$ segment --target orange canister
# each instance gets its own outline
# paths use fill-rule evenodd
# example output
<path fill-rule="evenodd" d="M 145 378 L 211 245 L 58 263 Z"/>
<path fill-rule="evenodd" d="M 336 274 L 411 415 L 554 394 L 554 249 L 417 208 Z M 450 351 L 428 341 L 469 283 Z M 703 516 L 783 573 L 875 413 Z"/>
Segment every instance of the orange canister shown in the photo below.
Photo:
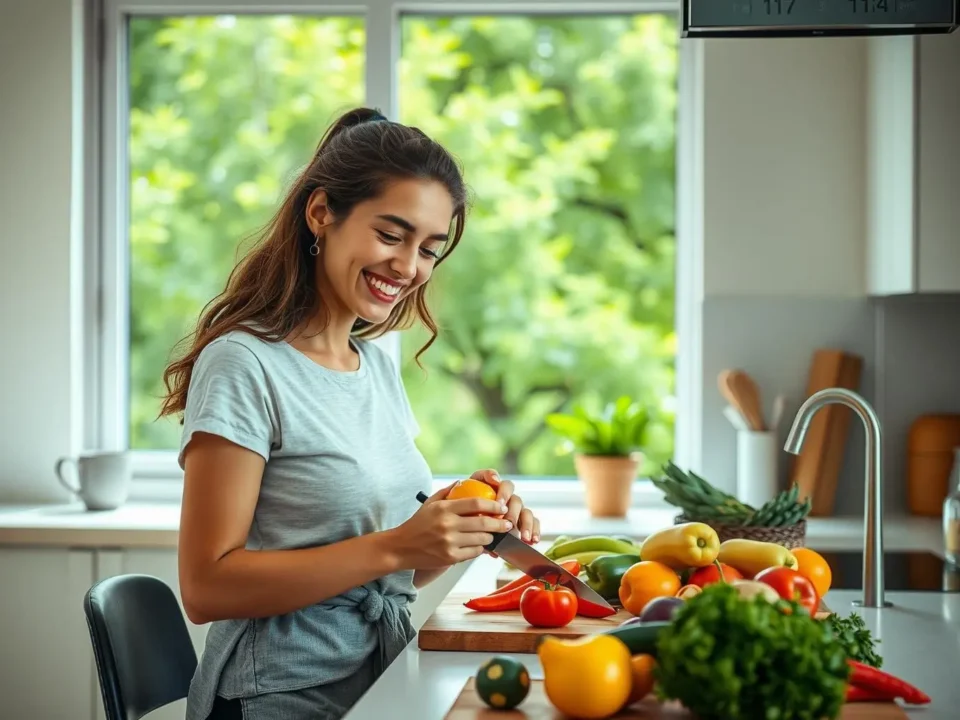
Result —
<path fill-rule="evenodd" d="M 938 517 L 942 515 L 944 502 L 950 491 L 949 480 L 954 461 L 954 449 L 960 447 L 960 414 L 932 414 L 918 417 L 911 426 L 908 436 L 907 457 L 907 493 L 910 512 L 915 515 Z"/>

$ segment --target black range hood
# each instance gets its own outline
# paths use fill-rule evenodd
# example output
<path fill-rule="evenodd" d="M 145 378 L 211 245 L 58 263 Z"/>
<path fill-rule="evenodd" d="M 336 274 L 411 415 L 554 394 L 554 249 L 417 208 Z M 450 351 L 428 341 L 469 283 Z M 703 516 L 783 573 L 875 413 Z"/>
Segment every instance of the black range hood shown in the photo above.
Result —
<path fill-rule="evenodd" d="M 681 37 L 782 37 L 873 36 L 943 34 L 955 31 L 960 21 L 960 0 L 681 0 Z"/>

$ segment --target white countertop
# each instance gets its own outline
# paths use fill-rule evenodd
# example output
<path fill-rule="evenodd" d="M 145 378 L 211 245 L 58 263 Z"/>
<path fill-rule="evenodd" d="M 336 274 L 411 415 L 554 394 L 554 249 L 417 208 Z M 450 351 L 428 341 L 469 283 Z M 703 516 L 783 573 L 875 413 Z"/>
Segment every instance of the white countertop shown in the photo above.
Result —
<path fill-rule="evenodd" d="M 933 706 L 908 712 L 909 716 L 930 720 L 957 717 L 956 707 L 960 704 L 960 684 L 950 679 L 960 664 L 960 594 L 896 592 L 886 595 L 896 606 L 879 611 L 858 609 L 880 641 L 885 668 L 924 689 L 933 699 Z M 114 511 L 87 512 L 82 505 L 0 506 L 0 546 L 109 547 L 133 547 L 176 548 L 180 511 L 178 503 L 130 503 Z M 419 652 L 415 639 L 348 715 L 346 720 L 382 720 L 385 708 L 396 708 L 396 698 L 404 697 L 403 713 L 390 715 L 397 720 L 442 720 L 467 680 L 488 655 L 480 653 Z M 632 510 L 625 519 L 594 519 L 583 508 L 542 508 L 537 510 L 546 540 L 558 534 L 581 535 L 598 533 L 625 534 L 641 539 L 651 531 L 671 524 L 676 511 L 672 508 Z M 942 555 L 942 532 L 938 518 L 888 517 L 884 524 L 885 550 L 928 550 Z M 823 550 L 862 548 L 863 526 L 862 518 L 834 518 L 815 518 L 808 520 L 808 544 Z M 501 563 L 493 558 L 481 557 L 474 561 L 457 582 L 453 592 L 479 593 L 491 590 Z M 836 591 L 826 596 L 831 609 L 846 615 L 853 609 L 850 604 L 860 593 Z M 535 655 L 518 656 L 536 678 L 543 675 Z"/>
<path fill-rule="evenodd" d="M 27 506 L 19 505 L 0 505 L 0 545 L 20 545 L 66 547 L 137 547 L 176 548 L 180 515 L 179 503 L 130 503 L 112 511 L 89 512 L 80 504 Z M 583 507 L 549 507 L 535 509 L 541 521 L 544 541 L 560 535 L 621 534 L 643 539 L 649 532 L 672 524 L 677 511 L 670 507 L 631 510 L 625 519 L 593 519 Z M 940 553 L 943 545 L 939 519 L 888 515 L 883 525 L 886 547 L 900 549 L 930 549 Z M 861 547 L 863 535 L 863 520 L 859 517 L 829 517 L 808 519 L 807 541 L 825 549 L 844 549 Z"/>
<path fill-rule="evenodd" d="M 856 608 L 850 603 L 861 595 L 854 591 L 835 591 L 827 594 L 826 601 L 831 609 L 843 615 L 855 611 L 861 614 L 880 644 L 878 648 L 884 659 L 884 669 L 919 687 L 931 696 L 933 703 L 923 708 L 904 708 L 909 717 L 927 720 L 955 720 L 960 704 L 960 685 L 954 678 L 956 668 L 960 667 L 960 594 L 903 592 L 887 593 L 885 598 L 895 606 L 879 610 Z M 396 720 L 442 720 L 455 701 L 467 679 L 473 675 L 490 653 L 419 651 L 415 638 L 343 720 L 382 720 L 385 708 L 393 708 L 390 716 Z M 498 569 L 498 561 L 484 557 L 477 559 L 454 590 L 489 589 Z M 524 663 L 534 679 L 543 679 L 542 668 L 535 654 L 512 655 Z M 403 698 L 402 710 L 397 709 L 397 698 Z"/>

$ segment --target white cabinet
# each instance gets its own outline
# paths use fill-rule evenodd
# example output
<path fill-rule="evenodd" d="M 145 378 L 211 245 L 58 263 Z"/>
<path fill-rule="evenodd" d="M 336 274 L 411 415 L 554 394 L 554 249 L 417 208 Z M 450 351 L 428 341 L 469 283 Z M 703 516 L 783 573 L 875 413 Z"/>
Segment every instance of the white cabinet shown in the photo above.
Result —
<path fill-rule="evenodd" d="M 960 33 L 938 36 L 870 38 L 867 91 L 867 287 L 871 295 L 960 292 L 960 83 Z"/>
<path fill-rule="evenodd" d="M 46 720 L 73 720 L 91 718 L 100 697 L 93 692 L 94 662 L 82 606 L 83 595 L 93 583 L 93 550 L 0 548 L 0 718 L 42 718 Z"/>
<path fill-rule="evenodd" d="M 170 549 L 94 550 L 90 549 L 2 547 L 0 554 L 0 668 L 0 718 L 41 718 L 45 720 L 101 720 L 105 718 L 89 634 L 83 610 L 83 596 L 96 581 L 120 574 L 141 573 L 161 578 L 179 596 L 176 550 Z M 181 701 L 149 714 L 150 720 L 183 720 L 185 702 Z M 199 658 L 208 626 L 195 626 L 185 619 Z"/>
<path fill-rule="evenodd" d="M 83 596 L 95 582 L 121 574 L 141 573 L 158 577 L 171 588 L 180 600 L 176 549 L 104 549 L 32 548 L 11 546 L 0 549 L 0 718 L 41 718 L 45 720 L 105 720 L 89 635 L 83 610 Z M 412 610 L 414 626 L 419 627 L 468 569 L 465 564 L 449 571 L 422 591 Z M 149 720 L 183 720 L 185 709 L 185 700 L 150 713 Z M 183 615 L 199 658 L 209 625 L 195 626 Z"/>

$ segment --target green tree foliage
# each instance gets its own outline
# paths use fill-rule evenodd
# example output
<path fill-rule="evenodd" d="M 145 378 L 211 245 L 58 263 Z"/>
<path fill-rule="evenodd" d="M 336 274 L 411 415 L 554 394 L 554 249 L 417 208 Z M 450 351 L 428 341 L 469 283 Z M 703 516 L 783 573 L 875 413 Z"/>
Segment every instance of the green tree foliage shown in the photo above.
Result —
<path fill-rule="evenodd" d="M 404 18 L 400 95 L 402 121 L 419 126 L 450 148 L 462 162 L 472 195 L 465 240 L 432 280 L 431 305 L 442 329 L 439 339 L 416 366 L 412 357 L 427 336 L 416 330 L 403 336 L 403 376 L 423 432 L 419 443 L 435 472 L 458 474 L 489 465 L 507 473 L 565 475 L 573 473 L 571 460 L 554 452 L 559 439 L 544 426 L 544 417 L 577 401 L 596 408 L 626 393 L 654 412 L 647 439 L 648 469 L 672 456 L 674 372 L 674 227 L 677 30 L 671 16 Z M 130 120 L 131 194 L 131 446 L 146 449 L 176 448 L 180 430 L 174 421 L 155 421 L 162 389 L 161 374 L 175 342 L 190 330 L 202 306 L 220 291 L 244 241 L 269 217 L 284 186 L 309 157 L 326 125 L 344 108 L 365 103 L 363 80 L 365 44 L 362 18 L 244 17 L 138 18 L 131 23 Z"/>

